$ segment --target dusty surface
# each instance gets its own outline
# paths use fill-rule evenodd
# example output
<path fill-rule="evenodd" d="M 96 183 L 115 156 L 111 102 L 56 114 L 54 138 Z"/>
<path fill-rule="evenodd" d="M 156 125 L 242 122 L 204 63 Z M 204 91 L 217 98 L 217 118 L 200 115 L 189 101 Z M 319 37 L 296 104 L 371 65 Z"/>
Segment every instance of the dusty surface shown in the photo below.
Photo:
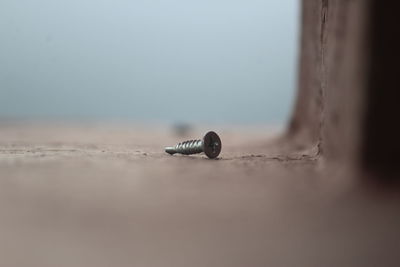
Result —
<path fill-rule="evenodd" d="M 315 148 L 300 150 L 281 140 L 271 145 L 270 129 L 256 129 L 212 128 L 220 133 L 223 143 L 223 151 L 219 160 L 209 160 L 202 156 L 168 156 L 161 149 L 182 139 L 164 128 L 105 125 L 51 125 L 37 124 L 19 125 L 2 123 L 0 129 L 0 266 L 97 266 L 169 266 L 173 267 L 295 266 L 399 266 L 400 260 L 400 208 L 398 197 L 393 194 L 380 194 L 372 190 L 365 190 L 355 181 L 341 178 L 339 167 L 336 175 L 325 176 L 322 162 L 316 155 Z M 197 129 L 191 132 L 189 138 L 200 136 L 206 129 Z"/>

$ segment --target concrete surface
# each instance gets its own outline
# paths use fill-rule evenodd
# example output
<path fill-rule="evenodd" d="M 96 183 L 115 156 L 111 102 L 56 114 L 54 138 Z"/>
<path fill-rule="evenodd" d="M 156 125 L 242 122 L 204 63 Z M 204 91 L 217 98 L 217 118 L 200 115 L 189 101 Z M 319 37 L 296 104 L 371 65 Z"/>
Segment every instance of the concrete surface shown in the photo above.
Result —
<path fill-rule="evenodd" d="M 158 266 L 162 267 L 213 266 L 396 266 L 400 263 L 399 198 L 394 194 L 382 194 L 375 188 L 361 186 L 351 179 L 344 179 L 338 167 L 332 175 L 325 175 L 323 162 L 316 153 L 316 148 L 301 148 L 282 138 L 275 138 L 276 131 L 266 128 L 211 128 L 221 134 L 223 148 L 220 160 L 209 160 L 202 156 L 170 156 L 162 151 L 163 147 L 186 138 L 174 135 L 168 128 L 143 126 L 99 125 L 26 124 L 2 123 L 0 129 L 0 266 L 97 266 Z M 188 138 L 199 137 L 205 129 L 193 129 Z"/>

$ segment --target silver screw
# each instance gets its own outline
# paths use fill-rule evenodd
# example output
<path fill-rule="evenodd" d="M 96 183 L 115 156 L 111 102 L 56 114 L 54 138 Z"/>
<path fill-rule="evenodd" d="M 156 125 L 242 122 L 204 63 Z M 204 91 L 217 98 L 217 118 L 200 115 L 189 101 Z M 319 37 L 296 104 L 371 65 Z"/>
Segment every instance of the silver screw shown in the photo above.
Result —
<path fill-rule="evenodd" d="M 179 143 L 173 147 L 166 147 L 164 151 L 172 155 L 176 153 L 187 155 L 200 153 L 204 152 L 209 158 L 216 158 L 220 154 L 222 146 L 221 140 L 218 135 L 214 131 L 210 131 L 200 140 L 190 140 Z"/>

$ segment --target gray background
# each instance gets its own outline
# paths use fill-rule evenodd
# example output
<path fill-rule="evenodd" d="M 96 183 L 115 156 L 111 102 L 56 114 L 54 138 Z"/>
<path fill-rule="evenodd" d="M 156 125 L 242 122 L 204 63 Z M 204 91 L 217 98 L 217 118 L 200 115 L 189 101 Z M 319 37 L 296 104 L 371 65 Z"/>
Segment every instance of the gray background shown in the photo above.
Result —
<path fill-rule="evenodd" d="M 34 0 L 0 0 L 0 117 L 11 118 L 122 120 L 160 122 L 241 123 L 284 123 L 290 114 L 296 80 L 299 2 L 295 0 L 241 0 L 204 0 L 200 1 L 180 0 L 102 0 Z"/>

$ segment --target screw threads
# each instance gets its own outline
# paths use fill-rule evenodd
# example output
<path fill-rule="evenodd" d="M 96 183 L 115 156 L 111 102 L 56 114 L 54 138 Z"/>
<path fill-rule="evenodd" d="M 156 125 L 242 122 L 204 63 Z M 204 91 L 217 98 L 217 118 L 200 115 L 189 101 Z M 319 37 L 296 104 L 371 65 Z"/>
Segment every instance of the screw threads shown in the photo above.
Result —
<path fill-rule="evenodd" d="M 178 153 L 187 155 L 200 153 L 203 152 L 203 148 L 202 147 L 203 143 L 202 140 L 187 140 L 189 141 L 185 141 L 178 144 L 174 147 L 176 152 Z"/>

